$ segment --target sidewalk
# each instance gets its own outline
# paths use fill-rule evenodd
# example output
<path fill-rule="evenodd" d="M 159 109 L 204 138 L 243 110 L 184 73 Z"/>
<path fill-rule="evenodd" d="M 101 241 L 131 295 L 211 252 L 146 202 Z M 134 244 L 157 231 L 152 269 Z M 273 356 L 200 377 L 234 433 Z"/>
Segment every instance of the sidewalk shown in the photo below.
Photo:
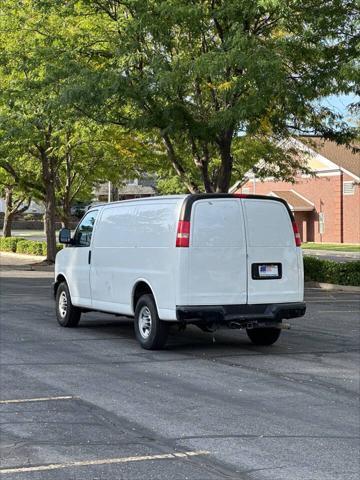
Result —
<path fill-rule="evenodd" d="M 54 265 L 47 265 L 42 263 L 46 258 L 42 256 L 37 256 L 7 252 L 0 252 L 0 270 L 3 271 L 14 270 L 29 271 L 33 271 L 54 272 Z"/>
<path fill-rule="evenodd" d="M 303 249 L 303 255 L 306 256 L 321 257 L 322 259 L 326 259 L 336 261 L 341 263 L 345 262 L 354 261 L 360 261 L 360 252 L 347 252 L 339 251 L 323 250 Z"/>

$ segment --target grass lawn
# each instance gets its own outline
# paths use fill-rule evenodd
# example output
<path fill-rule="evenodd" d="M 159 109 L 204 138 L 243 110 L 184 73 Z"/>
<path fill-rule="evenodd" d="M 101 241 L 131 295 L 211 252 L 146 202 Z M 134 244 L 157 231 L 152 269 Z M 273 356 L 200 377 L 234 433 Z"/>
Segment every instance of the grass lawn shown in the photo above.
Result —
<path fill-rule="evenodd" d="M 304 249 L 315 250 L 324 250 L 348 252 L 360 252 L 360 244 L 350 244 L 322 243 L 318 243 L 308 242 L 302 244 L 302 248 Z"/>

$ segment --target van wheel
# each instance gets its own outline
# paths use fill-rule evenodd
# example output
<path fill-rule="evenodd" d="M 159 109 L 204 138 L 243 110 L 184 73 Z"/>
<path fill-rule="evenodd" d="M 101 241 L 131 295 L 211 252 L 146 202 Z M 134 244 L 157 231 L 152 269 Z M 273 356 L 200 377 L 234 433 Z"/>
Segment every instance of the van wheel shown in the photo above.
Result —
<path fill-rule="evenodd" d="M 281 328 L 274 328 L 268 327 L 270 328 L 262 328 L 246 329 L 247 334 L 252 343 L 256 345 L 261 345 L 265 346 L 274 344 L 278 339 L 281 333 Z"/>
<path fill-rule="evenodd" d="M 58 322 L 61 326 L 70 328 L 78 325 L 81 315 L 81 309 L 72 305 L 71 300 L 70 293 L 66 282 L 62 282 L 59 286 L 56 293 L 56 314 Z"/>
<path fill-rule="evenodd" d="M 165 322 L 160 320 L 158 316 L 157 310 L 153 296 L 149 294 L 142 295 L 136 305 L 135 312 L 135 324 L 134 322 L 136 338 L 144 349 L 153 350 L 160 349 L 165 345 L 167 338 L 169 325 Z"/>

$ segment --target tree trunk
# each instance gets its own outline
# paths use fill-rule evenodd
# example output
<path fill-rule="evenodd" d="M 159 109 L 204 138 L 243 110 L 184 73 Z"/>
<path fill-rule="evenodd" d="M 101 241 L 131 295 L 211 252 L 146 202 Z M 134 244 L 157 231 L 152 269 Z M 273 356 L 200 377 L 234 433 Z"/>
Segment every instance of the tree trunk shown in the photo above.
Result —
<path fill-rule="evenodd" d="M 228 131 L 225 135 L 223 139 L 219 142 L 218 142 L 221 160 L 221 166 L 218 174 L 216 191 L 220 193 L 228 193 L 230 186 L 232 171 L 233 163 L 233 159 L 231 154 L 232 132 Z"/>
<path fill-rule="evenodd" d="M 45 188 L 44 203 L 45 207 L 44 224 L 47 246 L 47 253 L 46 260 L 50 263 L 54 263 L 56 254 L 56 242 L 55 231 L 56 207 L 55 184 L 56 177 L 54 159 L 48 156 L 45 147 L 39 147 L 42 170 L 42 180 Z"/>
<path fill-rule="evenodd" d="M 60 209 L 59 214 L 61 218 L 61 222 L 62 228 L 69 228 L 71 215 L 71 204 L 69 198 L 70 194 L 71 193 L 67 190 L 64 196 L 62 204 L 62 208 Z"/>
<path fill-rule="evenodd" d="M 47 247 L 47 255 L 46 259 L 48 262 L 55 263 L 56 249 L 55 224 L 55 212 L 56 206 L 54 185 L 52 181 L 46 184 L 45 205 L 45 228 Z"/>
<path fill-rule="evenodd" d="M 61 217 L 61 224 L 62 228 L 70 228 L 70 220 L 71 216 L 70 212 L 70 208 L 65 210 L 64 206 L 63 209 L 63 210 L 60 215 Z"/>
<path fill-rule="evenodd" d="M 61 214 L 61 218 L 62 228 L 69 228 L 70 223 L 71 211 L 71 203 L 70 198 L 71 194 L 72 180 L 71 170 L 72 158 L 71 152 L 69 149 L 65 157 L 66 163 L 66 181 L 64 195 L 62 200 L 63 206 Z M 70 141 L 70 134 L 68 131 L 67 136 L 67 145 Z"/>
<path fill-rule="evenodd" d="M 12 189 L 6 186 L 5 191 L 5 210 L 3 228 L 3 237 L 11 237 L 12 227 L 13 214 L 12 211 Z"/>
<path fill-rule="evenodd" d="M 208 147 L 206 141 L 201 147 L 200 145 L 201 152 L 200 152 L 195 140 L 190 133 L 189 138 L 192 149 L 193 158 L 195 165 L 199 171 L 206 193 L 212 193 L 213 191 L 208 169 L 210 158 Z"/>
<path fill-rule="evenodd" d="M 197 193 L 198 189 L 194 182 L 187 179 L 186 172 L 183 166 L 179 160 L 176 154 L 170 138 L 167 134 L 162 134 L 162 138 L 167 151 L 168 158 L 172 164 L 174 169 L 177 174 L 183 181 L 190 193 Z"/>
<path fill-rule="evenodd" d="M 61 228 L 65 228 L 69 229 L 70 227 L 69 228 L 70 222 L 68 217 L 66 217 L 62 216 L 61 219 Z"/>
<path fill-rule="evenodd" d="M 208 145 L 205 143 L 203 147 L 203 158 L 201 164 L 202 162 L 201 168 L 202 166 L 202 176 L 204 184 L 205 190 L 208 194 L 213 192 L 213 188 L 211 182 L 209 174 L 209 168 L 210 156 L 209 152 Z"/>

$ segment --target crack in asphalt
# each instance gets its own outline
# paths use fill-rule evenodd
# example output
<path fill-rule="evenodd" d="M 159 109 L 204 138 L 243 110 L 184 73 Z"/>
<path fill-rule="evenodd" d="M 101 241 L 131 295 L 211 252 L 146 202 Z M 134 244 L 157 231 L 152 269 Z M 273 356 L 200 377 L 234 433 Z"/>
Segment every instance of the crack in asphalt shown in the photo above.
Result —
<path fill-rule="evenodd" d="M 203 435 L 183 436 L 174 438 L 172 439 L 176 441 L 198 439 L 213 439 L 242 438 L 252 438 L 256 439 L 260 438 L 271 439 L 289 438 L 324 439 L 360 439 L 360 435 L 354 436 L 327 435 L 286 435 L 282 434 L 276 435 L 269 435 L 263 434 L 259 435 L 251 434 L 213 434 L 207 435 Z"/>

